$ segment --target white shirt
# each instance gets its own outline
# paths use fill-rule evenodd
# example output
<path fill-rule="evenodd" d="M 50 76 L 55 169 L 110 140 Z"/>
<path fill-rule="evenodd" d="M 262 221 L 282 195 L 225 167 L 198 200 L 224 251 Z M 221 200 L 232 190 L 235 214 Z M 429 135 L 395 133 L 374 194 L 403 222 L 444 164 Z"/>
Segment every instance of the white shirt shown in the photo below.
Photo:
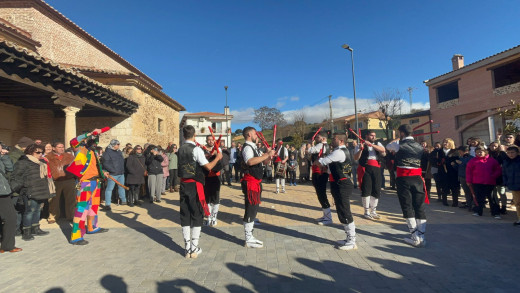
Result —
<path fill-rule="evenodd" d="M 244 161 L 247 165 L 247 163 L 250 159 L 254 157 L 254 149 L 258 154 L 257 145 L 252 142 L 248 141 L 247 140 L 242 148 L 242 153 Z M 247 147 L 246 148 L 246 144 L 251 146 L 251 148 Z"/>
<path fill-rule="evenodd" d="M 324 166 L 334 162 L 338 162 L 342 163 L 346 160 L 346 156 L 344 151 L 341 149 L 346 149 L 346 145 L 342 145 L 338 147 L 335 150 L 325 157 L 319 159 L 319 163 Z M 328 170 L 330 174 L 330 169 L 328 166 Z"/>
<path fill-rule="evenodd" d="M 235 155 L 236 151 L 237 151 L 236 147 L 232 148 L 230 150 L 230 163 L 233 164 L 236 162 Z"/>
<path fill-rule="evenodd" d="M 283 148 L 284 151 L 284 158 L 288 158 L 288 150 L 284 147 L 282 147 L 278 150 L 277 154 L 280 158 L 280 154 Z"/>
<path fill-rule="evenodd" d="M 193 159 L 201 166 L 203 166 L 209 163 L 205 156 L 204 151 L 199 147 L 195 145 L 197 144 L 196 143 L 192 141 L 187 141 L 185 142 L 190 143 L 196 146 L 195 148 L 193 150 Z"/>
<path fill-rule="evenodd" d="M 377 158 L 376 154 L 377 154 L 375 149 L 374 151 L 374 148 L 369 146 L 368 149 L 368 160 L 376 160 Z M 358 144 L 355 148 L 354 154 L 355 152 L 356 154 L 359 150 L 359 146 Z M 379 142 L 378 141 L 375 145 L 383 147 L 383 145 Z"/>
<path fill-rule="evenodd" d="M 399 150 L 399 141 L 395 141 L 390 143 L 386 146 L 386 149 L 391 152 L 398 152 Z M 413 140 L 415 139 L 411 136 L 407 136 L 409 137 L 406 137 L 402 140 Z"/>
<path fill-rule="evenodd" d="M 308 153 L 313 154 L 319 153 L 322 150 L 323 146 L 324 143 L 320 143 L 312 147 L 308 150 Z M 325 150 L 328 147 L 326 143 L 325 144 Z"/>

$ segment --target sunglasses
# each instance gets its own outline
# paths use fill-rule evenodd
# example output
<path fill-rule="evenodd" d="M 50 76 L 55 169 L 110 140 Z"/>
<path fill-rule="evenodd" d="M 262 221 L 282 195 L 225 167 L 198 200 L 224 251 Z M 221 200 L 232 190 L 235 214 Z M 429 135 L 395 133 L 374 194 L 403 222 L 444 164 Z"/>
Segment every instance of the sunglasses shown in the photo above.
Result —
<path fill-rule="evenodd" d="M 43 152 L 41 151 L 37 152 L 34 153 L 36 154 L 43 154 Z"/>

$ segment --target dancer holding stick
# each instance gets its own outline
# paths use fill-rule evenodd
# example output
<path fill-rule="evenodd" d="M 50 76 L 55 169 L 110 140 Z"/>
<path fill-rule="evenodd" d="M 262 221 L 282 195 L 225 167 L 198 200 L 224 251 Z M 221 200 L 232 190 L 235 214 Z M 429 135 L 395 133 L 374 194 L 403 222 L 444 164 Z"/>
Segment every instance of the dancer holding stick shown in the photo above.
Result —
<path fill-rule="evenodd" d="M 320 128 L 314 135 L 313 146 L 307 151 L 311 154 L 312 172 L 312 183 L 314 187 L 323 212 L 323 216 L 317 219 L 318 225 L 331 225 L 333 222 L 329 203 L 326 191 L 329 174 L 327 168 L 323 168 L 316 163 L 319 159 L 328 155 L 329 153 L 329 148 L 327 142 L 327 133 Z"/>

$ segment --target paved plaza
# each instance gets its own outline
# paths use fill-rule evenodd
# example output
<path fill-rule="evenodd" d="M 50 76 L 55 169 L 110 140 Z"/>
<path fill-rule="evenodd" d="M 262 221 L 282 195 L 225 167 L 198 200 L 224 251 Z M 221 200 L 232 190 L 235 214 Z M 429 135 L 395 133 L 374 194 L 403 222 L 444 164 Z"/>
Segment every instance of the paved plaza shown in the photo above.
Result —
<path fill-rule="evenodd" d="M 426 236 L 427 248 L 413 248 L 403 243 L 407 228 L 401 214 L 395 191 L 383 191 L 379 212 L 383 217 L 378 222 L 363 219 L 359 191 L 354 191 L 352 202 L 358 236 L 358 249 L 346 252 L 335 248 L 336 241 L 346 237 L 334 211 L 335 225 L 327 227 L 317 226 L 314 220 L 322 215 L 313 188 L 310 184 L 287 187 L 287 194 L 274 194 L 274 184 L 264 184 L 264 193 L 255 233 L 266 245 L 261 249 L 248 249 L 244 247 L 242 222 L 243 200 L 238 184 L 229 187 L 223 185 L 218 227 L 203 227 L 201 239 L 202 254 L 196 259 L 185 259 L 183 255 L 183 243 L 179 221 L 179 193 L 168 193 L 160 204 L 145 204 L 141 207 L 114 206 L 111 213 L 100 212 L 100 224 L 111 231 L 97 235 L 86 235 L 89 245 L 83 247 L 67 244 L 72 225 L 67 222 L 41 226 L 51 234 L 26 243 L 17 237 L 17 244 L 24 252 L 0 255 L 0 292 L 341 292 L 520 292 L 520 283 L 516 280 L 520 255 L 520 230 L 512 225 L 515 217 L 512 209 L 500 220 L 493 219 L 487 209 L 483 217 L 473 217 L 467 210 L 443 206 L 434 199 L 427 207 L 428 224 Z"/>

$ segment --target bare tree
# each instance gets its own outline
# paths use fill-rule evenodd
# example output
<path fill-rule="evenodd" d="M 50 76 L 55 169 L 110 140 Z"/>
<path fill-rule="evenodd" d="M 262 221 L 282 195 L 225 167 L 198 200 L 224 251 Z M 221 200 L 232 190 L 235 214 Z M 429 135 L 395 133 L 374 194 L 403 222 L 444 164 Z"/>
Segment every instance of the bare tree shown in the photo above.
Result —
<path fill-rule="evenodd" d="M 306 134 L 307 123 L 305 122 L 306 118 L 304 111 L 300 110 L 293 113 L 293 117 L 292 117 L 294 122 L 293 125 L 294 125 L 293 130 L 293 142 L 295 146 L 295 147 L 299 148 L 304 140 L 305 132 Z"/>
<path fill-rule="evenodd" d="M 397 89 L 385 89 L 379 92 L 374 92 L 374 98 L 377 108 L 381 113 L 378 118 L 382 124 L 384 129 L 385 134 L 387 139 L 392 139 L 392 130 L 397 127 L 399 123 L 399 119 L 395 119 L 401 114 L 402 108 L 404 104 L 403 98 L 403 94 Z"/>

